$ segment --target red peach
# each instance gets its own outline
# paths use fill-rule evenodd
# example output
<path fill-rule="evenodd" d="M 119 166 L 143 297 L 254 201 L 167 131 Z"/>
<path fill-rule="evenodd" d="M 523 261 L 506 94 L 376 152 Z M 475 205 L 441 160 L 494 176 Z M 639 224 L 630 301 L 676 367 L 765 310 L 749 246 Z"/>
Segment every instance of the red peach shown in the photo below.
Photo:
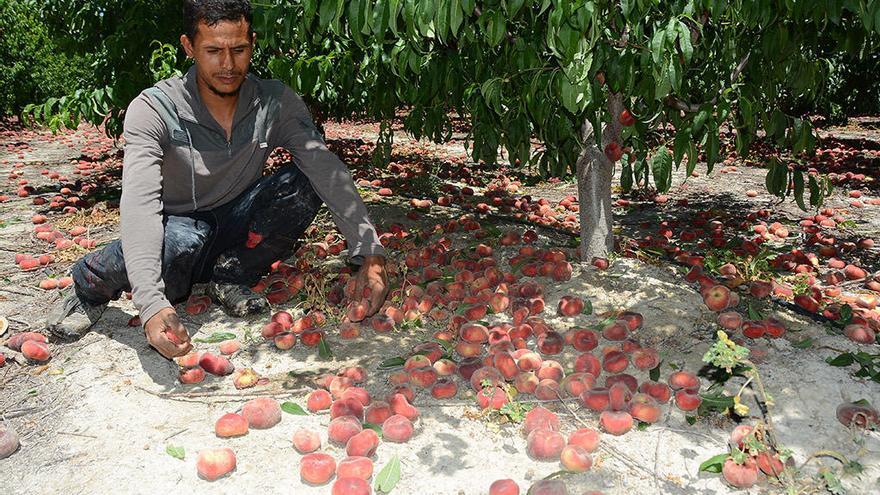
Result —
<path fill-rule="evenodd" d="M 536 373 L 537 377 L 542 380 L 549 379 L 558 382 L 564 377 L 564 371 L 560 363 L 554 360 L 546 360 L 542 362 L 541 366 Z"/>
<path fill-rule="evenodd" d="M 383 421 L 382 425 L 383 439 L 390 442 L 399 443 L 403 443 L 407 441 L 412 437 L 413 431 L 413 426 L 410 420 L 404 416 L 396 414 Z"/>
<path fill-rule="evenodd" d="M 324 453 L 311 453 L 302 457 L 300 461 L 300 470 L 301 478 L 308 483 L 314 485 L 321 485 L 327 483 L 333 476 L 336 470 L 336 463 L 333 457 Z"/>
<path fill-rule="evenodd" d="M 597 377 L 601 374 L 602 367 L 598 359 L 590 353 L 584 353 L 577 358 L 575 362 L 574 368 L 576 372 L 582 372 L 591 374 Z"/>
<path fill-rule="evenodd" d="M 558 479 L 543 479 L 532 484 L 528 491 L 528 495 L 568 495 L 568 491 L 564 482 Z"/>
<path fill-rule="evenodd" d="M 364 480 L 369 480 L 373 474 L 373 464 L 372 460 L 365 456 L 350 456 L 339 462 L 336 473 L 338 478 L 354 478 Z"/>
<path fill-rule="evenodd" d="M 836 408 L 836 416 L 839 422 L 847 427 L 854 426 L 865 428 L 878 424 L 878 413 L 876 409 L 870 406 L 853 403 L 843 403 Z"/>
<path fill-rule="evenodd" d="M 52 357 L 48 347 L 45 343 L 33 340 L 26 340 L 21 346 L 21 352 L 29 360 L 37 362 L 43 362 L 47 361 Z"/>
<path fill-rule="evenodd" d="M 710 310 L 718 312 L 723 310 L 730 306 L 731 302 L 731 294 L 729 289 L 722 285 L 715 285 L 704 291 L 704 302 Z"/>
<path fill-rule="evenodd" d="M 353 416 L 359 420 L 363 420 L 364 410 L 363 405 L 361 401 L 355 398 L 349 398 L 345 399 L 340 399 L 333 402 L 330 408 L 330 418 L 333 419 L 343 416 Z"/>
<path fill-rule="evenodd" d="M 263 326 L 261 331 L 261 335 L 266 339 L 270 339 L 284 332 L 284 327 L 279 323 L 273 321 Z"/>
<path fill-rule="evenodd" d="M 280 350 L 288 350 L 294 347 L 297 339 L 296 334 L 288 332 L 283 332 L 278 334 L 273 337 L 273 341 L 276 348 Z"/>
<path fill-rule="evenodd" d="M 728 458 L 725 462 L 722 468 L 722 474 L 725 480 L 731 485 L 737 488 L 749 488 L 757 483 L 758 470 L 754 462 L 751 458 L 747 458 L 743 464 L 737 464 L 732 458 Z"/>
<path fill-rule="evenodd" d="M 320 437 L 317 432 L 304 428 L 300 428 L 294 432 L 292 439 L 293 447 L 301 454 L 307 454 L 317 451 L 321 446 L 321 442 Z"/>
<path fill-rule="evenodd" d="M 620 411 L 609 411 L 605 410 L 600 415 L 600 424 L 604 430 L 610 434 L 618 436 L 627 433 L 633 426 L 633 418 L 628 412 Z"/>
<path fill-rule="evenodd" d="M 485 387 L 476 394 L 476 400 L 481 409 L 492 409 L 496 410 L 501 408 L 504 404 L 508 403 L 508 397 L 504 390 L 500 387 Z"/>
<path fill-rule="evenodd" d="M 205 371 L 200 367 L 197 366 L 193 368 L 185 368 L 180 370 L 178 379 L 181 383 L 186 384 L 191 384 L 200 383 L 204 380 L 205 376 Z"/>
<path fill-rule="evenodd" d="M 625 311 L 619 316 L 619 320 L 625 321 L 629 331 L 634 331 L 641 327 L 643 323 L 644 319 L 642 314 L 635 312 L 629 311 Z"/>
<path fill-rule="evenodd" d="M 388 402 L 392 412 L 396 415 L 400 415 L 405 417 L 411 421 L 415 421 L 419 416 L 418 410 L 410 404 L 406 397 L 403 394 L 397 393 L 391 396 Z"/>
<path fill-rule="evenodd" d="M 565 438 L 559 432 L 542 428 L 538 428 L 529 433 L 527 439 L 527 453 L 533 458 L 537 460 L 548 461 L 558 459 L 562 451 L 566 445 Z"/>
<path fill-rule="evenodd" d="M 559 398 L 559 383 L 551 379 L 543 379 L 539 381 L 534 393 L 536 397 L 541 400 L 553 400 Z"/>
<path fill-rule="evenodd" d="M 784 466 L 781 460 L 777 454 L 772 455 L 767 452 L 759 452 L 755 458 L 756 465 L 765 475 L 777 477 L 783 472 Z"/>
<path fill-rule="evenodd" d="M 658 421 L 660 417 L 661 411 L 657 401 L 647 394 L 639 393 L 634 395 L 630 401 L 630 406 L 629 411 L 633 418 L 646 423 L 654 423 Z"/>
<path fill-rule="evenodd" d="M 472 343 L 464 341 L 459 341 L 455 347 L 455 351 L 461 356 L 466 358 L 471 357 L 475 357 L 479 356 L 482 352 L 483 348 L 482 344 L 476 343 Z"/>
<path fill-rule="evenodd" d="M 623 371 L 628 367 L 629 363 L 627 355 L 621 351 L 611 351 L 603 356 L 602 367 L 604 370 L 610 373 L 619 373 Z"/>
<path fill-rule="evenodd" d="M 504 377 L 496 368 L 489 366 L 484 366 L 474 371 L 470 378 L 470 384 L 473 390 L 476 392 L 480 391 L 484 386 L 484 381 L 490 386 L 500 386 L 504 381 Z"/>
<path fill-rule="evenodd" d="M 560 301 L 558 307 L 558 314 L 565 316 L 570 317 L 579 315 L 584 309 L 585 305 L 583 299 L 573 296 L 563 296 Z"/>
<path fill-rule="evenodd" d="M 518 373 L 514 380 L 514 385 L 518 392 L 526 394 L 533 394 L 535 391 L 540 381 L 533 371 L 529 371 L 527 372 L 522 372 Z"/>
<path fill-rule="evenodd" d="M 307 399 L 307 407 L 309 411 L 313 413 L 324 410 L 330 409 L 332 402 L 332 398 L 329 392 L 321 388 L 310 393 Z"/>
<path fill-rule="evenodd" d="M 372 424 L 380 425 L 388 418 L 393 415 L 390 407 L 386 402 L 380 401 L 375 401 L 365 410 L 365 421 Z"/>
<path fill-rule="evenodd" d="M 241 414 L 248 422 L 250 428 L 259 429 L 265 429 L 273 427 L 281 421 L 281 407 L 275 399 L 267 397 L 261 397 L 248 401 L 243 405 Z"/>
<path fill-rule="evenodd" d="M 439 377 L 451 376 L 455 374 L 457 370 L 457 365 L 454 361 L 445 358 L 441 358 L 434 362 L 433 367 L 437 373 Z"/>
<path fill-rule="evenodd" d="M 386 402 L 391 402 L 391 398 L 396 394 L 400 394 L 404 396 L 406 400 L 410 402 L 414 400 L 415 394 L 414 390 L 408 385 L 399 385 L 390 392 L 386 398 Z"/>
<path fill-rule="evenodd" d="M 609 402 L 609 406 L 612 411 L 621 411 L 627 409 L 627 405 L 632 396 L 632 394 L 627 386 L 622 383 L 616 383 L 608 388 Z"/>
<path fill-rule="evenodd" d="M 569 436 L 567 445 L 574 446 L 579 446 L 589 453 L 596 450 L 600 441 L 599 432 L 591 428 L 585 427 L 572 432 Z"/>
<path fill-rule="evenodd" d="M 469 323 L 461 327 L 460 332 L 461 337 L 465 342 L 482 344 L 488 341 L 489 333 L 487 328 L 481 324 L 473 323 Z"/>
<path fill-rule="evenodd" d="M 517 362 L 509 352 L 497 352 L 493 358 L 493 365 L 501 374 L 506 380 L 512 380 L 520 371 L 517 365 Z"/>
<path fill-rule="evenodd" d="M 331 491 L 331 495 L 371 495 L 372 491 L 369 483 L 364 479 L 348 477 L 337 477 L 333 484 Z"/>
<path fill-rule="evenodd" d="M 627 339 L 629 332 L 628 327 L 625 321 L 619 320 L 606 326 L 602 332 L 604 338 L 613 341 L 621 341 Z"/>
<path fill-rule="evenodd" d="M 852 323 L 844 326 L 844 335 L 851 340 L 858 343 L 867 344 L 872 344 L 875 342 L 876 338 L 875 332 L 870 328 L 868 326 L 856 323 Z"/>
<path fill-rule="evenodd" d="M 236 458 L 234 452 L 228 448 L 202 449 L 198 455 L 196 463 L 198 475 L 204 479 L 211 481 L 218 479 L 234 470 L 236 466 Z"/>
<path fill-rule="evenodd" d="M 199 365 L 207 372 L 216 376 L 225 376 L 231 374 L 235 369 L 233 364 L 225 357 L 206 352 L 199 357 Z"/>
<path fill-rule="evenodd" d="M 760 321 L 745 321 L 742 326 L 742 332 L 744 336 L 748 338 L 755 339 L 763 337 L 766 332 L 766 327 L 764 323 Z"/>
<path fill-rule="evenodd" d="M 579 472 L 583 472 L 589 470 L 592 465 L 592 459 L 588 451 L 580 446 L 572 445 L 568 445 L 562 449 L 560 456 L 561 463 L 568 471 Z"/>
<path fill-rule="evenodd" d="M 609 389 L 602 387 L 595 387 L 582 393 L 580 399 L 583 406 L 597 412 L 607 410 L 610 405 Z"/>
<path fill-rule="evenodd" d="M 490 486 L 489 491 L 489 495 L 520 495 L 520 490 L 517 484 L 512 479 L 501 479 L 493 482 Z"/>
<path fill-rule="evenodd" d="M 675 402 L 677 406 L 680 409 L 684 411 L 691 411 L 698 408 L 702 401 L 700 395 L 695 391 L 688 389 L 683 389 L 675 392 Z"/>
<path fill-rule="evenodd" d="M 717 321 L 718 325 L 725 329 L 730 330 L 735 330 L 739 329 L 743 322 L 743 318 L 739 313 L 732 311 L 727 311 L 719 314 Z"/>
<path fill-rule="evenodd" d="M 228 340 L 220 343 L 219 348 L 220 353 L 224 355 L 230 355 L 234 353 L 240 349 L 241 345 L 237 340 L 233 339 L 232 340 Z"/>
<path fill-rule="evenodd" d="M 753 432 L 753 427 L 749 425 L 737 425 L 732 431 L 729 438 L 728 442 L 731 447 L 735 447 L 741 449 L 739 450 L 744 450 L 744 439 L 748 436 Z"/>
<path fill-rule="evenodd" d="M 349 399 L 356 400 L 362 404 L 360 405 L 366 406 L 370 404 L 371 400 L 369 392 L 365 389 L 361 387 L 353 386 L 346 389 L 342 394 L 340 398 L 343 400 L 347 400 Z"/>
<path fill-rule="evenodd" d="M 215 433 L 218 437 L 225 438 L 240 436 L 244 435 L 248 433 L 248 421 L 241 415 L 233 413 L 227 413 L 219 418 L 215 424 Z"/>
<path fill-rule="evenodd" d="M 457 394 L 458 389 L 455 381 L 449 378 L 445 378 L 437 381 L 431 388 L 431 396 L 437 399 L 445 399 L 453 397 Z"/>
<path fill-rule="evenodd" d="M 523 429 L 526 436 L 536 429 L 543 429 L 557 431 L 560 429 L 560 421 L 557 415 L 553 412 L 541 406 L 537 406 L 526 413 L 523 423 Z"/>
<path fill-rule="evenodd" d="M 667 381 L 670 387 L 674 390 L 686 389 L 693 390 L 698 390 L 700 386 L 700 379 L 694 374 L 687 371 L 676 371 L 670 375 Z"/>
<path fill-rule="evenodd" d="M 29 341 L 33 341 L 47 344 L 48 340 L 44 335 L 34 332 L 21 332 L 13 335 L 8 339 L 5 345 L 11 349 L 20 352 L 24 342 Z"/>
<path fill-rule="evenodd" d="M 575 349 L 581 352 L 587 352 L 596 348 L 598 344 L 598 340 L 597 335 L 593 331 L 586 329 L 576 329 L 573 334 L 571 342 Z"/>
<path fill-rule="evenodd" d="M 595 378 L 592 374 L 576 372 L 566 376 L 560 383 L 560 387 L 565 391 L 568 396 L 573 397 L 578 397 L 585 391 L 593 387 L 595 383 Z"/>
<path fill-rule="evenodd" d="M 410 383 L 421 388 L 429 388 L 437 381 L 437 373 L 431 365 L 414 369 L 409 372 L 410 376 Z"/>
<path fill-rule="evenodd" d="M 543 361 L 540 355 L 532 351 L 527 351 L 520 356 L 517 360 L 517 364 L 518 368 L 522 371 L 532 371 L 540 369 Z"/>
<path fill-rule="evenodd" d="M 373 429 L 367 428 L 358 433 L 350 438 L 346 444 L 346 453 L 350 456 L 357 456 L 370 457 L 374 455 L 379 444 L 379 439 L 378 435 Z"/>
<path fill-rule="evenodd" d="M 559 354 L 563 349 L 565 342 L 563 337 L 558 333 L 554 331 L 548 331 L 538 337 L 537 342 L 538 348 L 541 353 L 547 355 Z"/>
<path fill-rule="evenodd" d="M 354 416 L 341 416 L 331 420 L 328 426 L 328 437 L 331 442 L 341 445 L 346 445 L 351 438 L 363 430 L 360 420 Z"/>
<path fill-rule="evenodd" d="M 605 387 L 611 389 L 609 388 L 618 383 L 625 385 L 631 393 L 637 392 L 638 384 L 638 380 L 633 376 L 625 373 L 621 373 L 616 375 L 608 376 L 605 381 Z"/>
<path fill-rule="evenodd" d="M 635 367 L 641 370 L 649 370 L 657 367 L 660 363 L 660 359 L 658 351 L 652 348 L 642 348 L 634 351 L 632 360 Z"/>
<path fill-rule="evenodd" d="M 300 339 L 303 344 L 309 347 L 314 347 L 318 345 L 323 338 L 323 331 L 315 329 L 304 330 L 301 335 Z"/>
<path fill-rule="evenodd" d="M 639 392 L 647 394 L 654 398 L 657 401 L 661 403 L 665 403 L 669 401 L 671 397 L 671 389 L 667 384 L 653 381 L 644 381 L 639 387 Z"/>
<path fill-rule="evenodd" d="M 293 326 L 294 320 L 291 314 L 285 311 L 279 311 L 272 316 L 271 321 L 280 324 L 284 330 L 289 330 Z"/>

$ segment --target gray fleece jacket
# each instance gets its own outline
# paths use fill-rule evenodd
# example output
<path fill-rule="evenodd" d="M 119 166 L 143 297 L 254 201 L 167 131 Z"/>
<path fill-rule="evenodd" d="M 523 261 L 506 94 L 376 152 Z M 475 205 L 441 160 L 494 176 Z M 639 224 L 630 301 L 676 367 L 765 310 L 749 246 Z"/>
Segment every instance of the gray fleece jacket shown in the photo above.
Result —
<path fill-rule="evenodd" d="M 356 263 L 363 255 L 384 255 L 384 251 L 348 170 L 335 154 L 328 150 L 301 97 L 278 80 L 263 80 L 249 74 L 242 85 L 234 116 L 231 140 L 227 141 L 225 132 L 200 100 L 194 66 L 184 76 L 167 79 L 155 84 L 172 102 L 177 115 L 170 116 L 162 100 L 150 95 L 151 89 L 140 94 L 127 108 L 123 134 L 125 138 L 121 206 L 121 241 L 133 300 L 144 323 L 160 310 L 171 305 L 165 296 L 161 270 L 161 260 L 164 236 L 163 214 L 179 214 L 210 210 L 231 201 L 260 178 L 269 153 L 276 147 L 286 148 L 293 156 L 295 164 L 306 175 L 320 198 L 324 201 L 347 242 L 350 256 Z"/>

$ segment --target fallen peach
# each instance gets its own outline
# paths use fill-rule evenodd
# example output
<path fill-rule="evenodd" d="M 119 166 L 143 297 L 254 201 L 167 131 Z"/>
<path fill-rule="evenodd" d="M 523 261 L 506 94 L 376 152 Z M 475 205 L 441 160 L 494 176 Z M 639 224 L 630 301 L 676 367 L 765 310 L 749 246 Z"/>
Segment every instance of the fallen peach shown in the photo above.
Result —
<path fill-rule="evenodd" d="M 233 364 L 225 357 L 206 352 L 199 357 L 199 365 L 207 372 L 216 376 L 223 376 L 231 374 L 235 369 Z"/>
<path fill-rule="evenodd" d="M 684 411 L 691 411 L 698 408 L 702 401 L 701 397 L 696 391 L 688 389 L 677 390 L 675 394 L 675 402 L 677 407 Z"/>
<path fill-rule="evenodd" d="M 393 415 L 390 406 L 385 402 L 377 401 L 372 403 L 365 411 L 365 421 L 369 423 L 380 425 L 387 419 Z"/>
<path fill-rule="evenodd" d="M 236 458 L 234 452 L 229 448 L 202 449 L 198 455 L 196 463 L 198 475 L 204 479 L 209 481 L 213 481 L 229 473 L 235 469 L 236 465 Z"/>
<path fill-rule="evenodd" d="M 605 339 L 613 341 L 621 341 L 626 339 L 629 335 L 629 331 L 626 321 L 619 320 L 608 325 L 603 329 L 602 334 Z"/>
<path fill-rule="evenodd" d="M 603 387 L 595 387 L 582 393 L 580 399 L 583 406 L 597 412 L 607 410 L 610 405 L 610 398 L 608 389 Z"/>
<path fill-rule="evenodd" d="M 522 372 L 518 373 L 514 380 L 514 385 L 518 392 L 526 394 L 533 394 L 535 391 L 540 380 L 537 377 L 534 372 L 530 371 L 526 372 Z"/>
<path fill-rule="evenodd" d="M 326 483 L 334 476 L 336 469 L 336 463 L 333 457 L 324 453 L 311 453 L 302 457 L 300 461 L 300 475 L 303 480 L 313 485 L 321 485 Z"/>
<path fill-rule="evenodd" d="M 725 462 L 722 468 L 722 474 L 725 480 L 731 485 L 737 488 L 749 488 L 757 483 L 758 470 L 754 462 L 751 458 L 747 458 L 743 464 L 737 464 L 732 458 L 728 458 Z"/>
<path fill-rule="evenodd" d="M 359 421 L 363 419 L 364 415 L 364 407 L 360 400 L 353 398 L 349 398 L 347 399 L 340 399 L 332 403 L 330 409 L 330 418 L 333 419 L 344 416 L 352 416 L 358 419 Z"/>
<path fill-rule="evenodd" d="M 412 421 L 418 418 L 419 414 L 418 410 L 410 404 L 406 397 L 403 394 L 397 393 L 390 396 L 388 402 L 392 412 L 396 415 L 401 415 Z"/>
<path fill-rule="evenodd" d="M 330 409 L 332 402 L 332 398 L 329 392 L 321 388 L 310 393 L 307 399 L 307 406 L 308 410 L 314 413 L 320 411 Z"/>
<path fill-rule="evenodd" d="M 47 361 L 52 357 L 48 347 L 45 343 L 33 340 L 26 340 L 21 346 L 21 353 L 29 360 L 37 362 L 43 362 Z"/>
<path fill-rule="evenodd" d="M 520 490 L 517 484 L 512 479 L 501 479 L 493 482 L 490 486 L 489 491 L 489 495 L 520 495 Z"/>
<path fill-rule="evenodd" d="M 355 478 L 364 480 L 368 480 L 372 477 L 373 471 L 373 464 L 372 460 L 364 456 L 350 456 L 340 461 L 337 467 L 336 473 L 338 478 Z"/>
<path fill-rule="evenodd" d="M 543 479 L 532 484 L 528 491 L 528 495 L 568 495 L 569 493 L 564 482 L 557 479 Z"/>
<path fill-rule="evenodd" d="M 248 433 L 248 421 L 240 415 L 235 413 L 227 413 L 219 418 L 215 424 L 215 433 L 218 437 L 225 438 L 240 436 L 244 435 Z"/>
<path fill-rule="evenodd" d="M 203 381 L 205 377 L 205 371 L 200 367 L 197 366 L 193 368 L 185 368 L 180 370 L 178 378 L 181 383 L 186 384 L 192 384 L 199 383 Z"/>
<path fill-rule="evenodd" d="M 574 331 L 572 338 L 572 344 L 575 349 L 581 352 L 586 352 L 596 348 L 598 344 L 598 338 L 594 331 L 586 329 L 579 329 Z"/>
<path fill-rule="evenodd" d="M 658 351 L 652 348 L 642 348 L 634 351 L 633 354 L 632 360 L 635 367 L 641 370 L 649 370 L 657 367 L 660 363 L 660 357 Z"/>
<path fill-rule="evenodd" d="M 686 389 L 693 390 L 698 390 L 700 386 L 700 379 L 694 374 L 687 371 L 676 371 L 670 375 L 667 381 L 670 387 L 674 390 Z"/>
<path fill-rule="evenodd" d="M 524 434 L 527 435 L 537 429 L 545 429 L 555 431 L 560 430 L 560 421 L 557 415 L 553 412 L 541 406 L 537 406 L 526 413 L 523 423 Z"/>
<path fill-rule="evenodd" d="M 300 428 L 294 432 L 292 439 L 293 447 L 301 454 L 306 454 L 317 451 L 321 446 L 321 442 L 320 437 L 317 432 L 304 428 Z"/>
<path fill-rule="evenodd" d="M 549 331 L 539 336 L 537 342 L 538 349 L 542 354 L 549 355 L 559 354 L 563 349 L 565 342 L 564 338 L 558 333 L 554 331 Z"/>
<path fill-rule="evenodd" d="M 24 342 L 29 341 L 33 341 L 47 344 L 48 340 L 44 335 L 34 332 L 21 332 L 13 335 L 8 339 L 5 345 L 12 350 L 20 352 Z"/>
<path fill-rule="evenodd" d="M 250 428 L 259 429 L 265 429 L 273 427 L 281 421 L 281 407 L 275 399 L 267 397 L 261 397 L 248 401 L 243 405 L 241 414 L 247 421 Z"/>
<path fill-rule="evenodd" d="M 430 365 L 410 370 L 410 383 L 421 388 L 429 388 L 437 381 L 437 371 Z"/>
<path fill-rule="evenodd" d="M 558 382 L 564 377 L 564 371 L 560 363 L 554 360 L 546 360 L 542 362 L 541 366 L 536 373 L 539 379 L 549 379 Z"/>
<path fill-rule="evenodd" d="M 661 412 L 660 408 L 656 400 L 648 394 L 638 393 L 633 396 L 629 404 L 629 411 L 632 417 L 640 421 L 647 423 L 655 423 L 659 420 Z"/>
<path fill-rule="evenodd" d="M 569 317 L 580 315 L 579 314 L 583 311 L 585 306 L 584 301 L 580 298 L 572 296 L 563 296 L 560 301 L 558 307 L 558 314 Z"/>
<path fill-rule="evenodd" d="M 574 445 L 568 445 L 562 449 L 560 456 L 561 463 L 568 471 L 579 472 L 583 472 L 589 470 L 592 465 L 592 459 L 588 451 L 582 447 Z"/>
<path fill-rule="evenodd" d="M 338 476 L 334 482 L 331 491 L 331 495 L 371 495 L 372 491 L 370 485 L 366 480 L 358 478 Z"/>
<path fill-rule="evenodd" d="M 219 348 L 220 353 L 225 355 L 229 355 L 234 353 L 239 350 L 241 345 L 237 340 L 233 339 L 232 340 L 228 340 L 220 343 Z"/>
<path fill-rule="evenodd" d="M 491 409 L 498 410 L 505 404 L 508 402 L 508 397 L 504 390 L 500 387 L 485 387 L 476 394 L 476 400 L 479 406 L 483 409 Z"/>
<path fill-rule="evenodd" d="M 346 445 L 349 440 L 357 434 L 361 432 L 363 428 L 359 419 L 353 416 L 341 416 L 331 420 L 328 426 L 328 437 L 331 442 L 341 445 Z"/>
<path fill-rule="evenodd" d="M 603 358 L 602 368 L 609 373 L 619 373 L 625 370 L 629 364 L 629 360 L 626 354 L 621 351 L 611 351 L 604 355 Z"/>
<path fill-rule="evenodd" d="M 386 419 L 382 424 L 383 439 L 390 442 L 401 443 L 408 441 L 413 436 L 413 426 L 411 421 L 403 415 L 396 414 Z"/>
<path fill-rule="evenodd" d="M 566 444 L 564 438 L 559 432 L 543 428 L 538 428 L 529 433 L 527 439 L 527 452 L 533 459 L 546 461 L 558 459 Z"/>
<path fill-rule="evenodd" d="M 592 452 L 596 450 L 600 441 L 599 432 L 591 428 L 584 427 L 573 432 L 569 436 L 567 445 L 573 445 L 578 446 L 584 449 L 588 452 Z"/>
<path fill-rule="evenodd" d="M 597 377 L 601 374 L 602 366 L 598 359 L 590 353 L 584 353 L 577 358 L 574 366 L 575 372 L 582 372 L 590 374 Z"/>
<path fill-rule="evenodd" d="M 437 399 L 444 399 L 454 397 L 457 393 L 458 389 L 455 381 L 449 378 L 445 378 L 437 381 L 431 388 L 431 396 Z"/>
<path fill-rule="evenodd" d="M 665 403 L 669 401 L 672 395 L 670 387 L 667 384 L 653 381 L 644 381 L 639 387 L 639 392 L 647 394 L 654 398 L 654 399 L 660 403 Z"/>
<path fill-rule="evenodd" d="M 346 444 L 346 453 L 350 456 L 355 456 L 370 457 L 374 455 L 379 443 L 379 439 L 378 435 L 374 430 L 367 428 L 351 437 Z"/>
<path fill-rule="evenodd" d="M 8 428 L 4 425 L 0 423 L 0 460 L 5 459 L 17 451 L 20 445 L 20 440 L 18 434 L 13 430 Z"/>
<path fill-rule="evenodd" d="M 863 428 L 869 428 L 873 425 L 878 425 L 878 411 L 871 406 L 854 403 L 843 403 L 836 408 L 836 416 L 839 422 L 845 426 L 857 426 Z"/>
<path fill-rule="evenodd" d="M 633 418 L 628 412 L 620 411 L 609 411 L 605 410 L 600 415 L 600 424 L 605 431 L 613 435 L 622 435 L 629 431 L 633 426 Z"/>

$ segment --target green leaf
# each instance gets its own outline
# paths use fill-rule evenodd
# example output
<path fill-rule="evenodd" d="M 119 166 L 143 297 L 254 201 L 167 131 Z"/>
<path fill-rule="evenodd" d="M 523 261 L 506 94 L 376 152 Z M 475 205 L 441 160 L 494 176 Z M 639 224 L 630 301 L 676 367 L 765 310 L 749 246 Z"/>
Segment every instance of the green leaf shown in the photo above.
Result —
<path fill-rule="evenodd" d="M 217 343 L 237 338 L 236 334 L 225 332 L 216 332 L 207 337 L 201 338 L 193 339 L 193 342 L 198 343 Z"/>
<path fill-rule="evenodd" d="M 405 365 L 406 359 L 400 356 L 396 357 L 389 358 L 383 361 L 379 365 L 379 370 L 395 368 Z"/>
<path fill-rule="evenodd" d="M 296 415 L 309 415 L 302 407 L 295 403 L 287 401 L 282 403 L 280 407 L 285 412 L 289 414 Z"/>
<path fill-rule="evenodd" d="M 449 15 L 449 27 L 453 37 L 456 37 L 464 18 L 462 10 L 462 6 L 459 1 L 448 1 Z"/>
<path fill-rule="evenodd" d="M 181 460 L 185 460 L 185 451 L 184 447 L 179 446 L 175 446 L 168 444 L 165 450 L 167 454 L 177 459 Z"/>
<path fill-rule="evenodd" d="M 322 337 L 319 342 L 318 347 L 319 352 L 319 356 L 324 359 L 330 359 L 333 355 L 328 344 L 326 340 Z"/>
<path fill-rule="evenodd" d="M 712 172 L 714 165 L 718 160 L 719 150 L 720 146 L 718 129 L 713 121 L 707 132 L 706 154 L 707 172 Z"/>
<path fill-rule="evenodd" d="M 804 211 L 808 211 L 804 202 L 804 197 L 805 188 L 803 172 L 795 170 L 792 174 L 792 176 L 794 187 L 794 194 L 795 200 L 800 209 Z"/>
<path fill-rule="evenodd" d="M 847 352 L 839 355 L 833 358 L 826 358 L 826 361 L 829 365 L 837 367 L 843 367 L 851 365 L 855 362 L 855 356 L 851 353 Z"/>
<path fill-rule="evenodd" d="M 730 455 L 727 453 L 722 453 L 714 456 L 701 463 L 699 467 L 698 472 L 720 473 L 722 469 L 724 463 Z"/>
<path fill-rule="evenodd" d="M 679 45 L 686 63 L 690 62 L 693 54 L 693 48 L 690 37 L 690 31 L 686 24 L 682 21 L 679 21 L 677 27 Z"/>
<path fill-rule="evenodd" d="M 625 161 L 621 172 L 620 179 L 621 189 L 627 193 L 631 191 L 634 182 L 633 175 L 633 171 L 631 166 L 628 161 Z"/>
<path fill-rule="evenodd" d="M 696 422 L 696 417 L 694 416 L 689 415 L 685 417 L 686 421 L 689 425 L 694 425 Z"/>
<path fill-rule="evenodd" d="M 809 338 L 802 339 L 804 340 L 791 344 L 796 348 L 803 349 L 810 348 L 813 344 L 814 340 L 813 339 L 808 337 Z"/>
<path fill-rule="evenodd" d="M 665 192 L 669 190 L 671 186 L 672 170 L 672 156 L 667 148 L 664 146 L 657 150 L 650 160 L 650 165 L 655 185 L 658 191 Z"/>
<path fill-rule="evenodd" d="M 761 320 L 764 318 L 762 314 L 755 308 L 754 307 L 751 301 L 749 301 L 748 306 L 748 310 L 749 318 L 752 320 Z"/>
<path fill-rule="evenodd" d="M 586 315 L 591 315 L 593 311 L 593 307 L 592 303 L 590 299 L 585 299 L 584 302 L 584 308 L 581 313 L 581 314 Z"/>
<path fill-rule="evenodd" d="M 400 479 L 400 463 L 398 455 L 395 454 L 392 458 L 382 469 L 376 477 L 375 488 L 377 492 L 386 493 L 390 493 L 394 488 Z"/>
<path fill-rule="evenodd" d="M 501 11 L 493 11 L 488 14 L 486 22 L 486 32 L 485 32 L 487 41 L 492 48 L 499 44 L 506 34 L 506 21 Z"/>
<path fill-rule="evenodd" d="M 382 426 L 377 424 L 366 422 L 365 421 L 362 425 L 364 429 L 365 428 L 370 429 L 374 431 L 378 434 L 381 439 L 382 435 Z"/>
<path fill-rule="evenodd" d="M 852 319 L 853 315 L 853 311 L 852 307 L 848 304 L 844 304 L 840 309 L 839 313 L 840 315 L 839 323 L 844 326 L 850 323 Z"/>
<path fill-rule="evenodd" d="M 660 376 L 662 361 L 658 364 L 658 365 L 649 371 L 649 379 L 653 381 L 659 381 Z"/>

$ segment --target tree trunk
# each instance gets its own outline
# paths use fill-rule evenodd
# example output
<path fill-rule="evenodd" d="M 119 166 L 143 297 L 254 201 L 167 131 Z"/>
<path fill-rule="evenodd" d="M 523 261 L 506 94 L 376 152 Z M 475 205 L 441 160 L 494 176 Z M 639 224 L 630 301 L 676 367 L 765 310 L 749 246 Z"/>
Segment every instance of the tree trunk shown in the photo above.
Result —
<path fill-rule="evenodd" d="M 586 120 L 582 126 L 582 140 L 583 148 L 576 163 L 578 186 L 579 214 L 581 229 L 580 251 L 582 260 L 589 262 L 595 258 L 607 259 L 614 246 L 612 227 L 612 212 L 611 189 L 614 165 L 604 154 L 604 147 L 612 141 L 618 141 L 621 133 L 620 115 L 623 110 L 623 99 L 621 93 L 613 93 L 608 96 L 607 108 L 610 115 L 610 121 L 602 130 L 599 144 L 596 140 L 596 133 L 591 123 Z"/>

